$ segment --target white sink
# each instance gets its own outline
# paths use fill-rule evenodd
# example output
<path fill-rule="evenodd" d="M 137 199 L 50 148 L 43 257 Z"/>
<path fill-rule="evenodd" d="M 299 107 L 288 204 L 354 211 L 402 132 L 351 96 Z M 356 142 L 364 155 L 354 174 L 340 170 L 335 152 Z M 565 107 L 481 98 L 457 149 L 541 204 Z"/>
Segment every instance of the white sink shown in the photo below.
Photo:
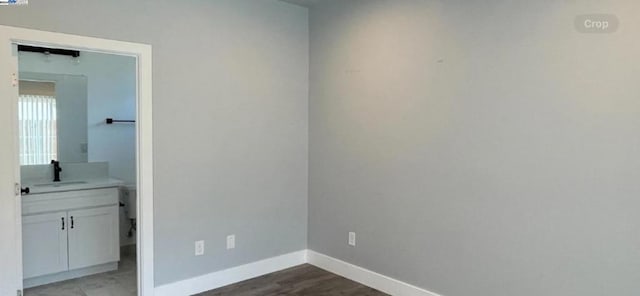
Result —
<path fill-rule="evenodd" d="M 56 182 L 37 184 L 33 185 L 33 187 L 58 187 L 74 185 L 86 184 L 88 182 L 84 181 L 69 181 L 65 182 Z"/>

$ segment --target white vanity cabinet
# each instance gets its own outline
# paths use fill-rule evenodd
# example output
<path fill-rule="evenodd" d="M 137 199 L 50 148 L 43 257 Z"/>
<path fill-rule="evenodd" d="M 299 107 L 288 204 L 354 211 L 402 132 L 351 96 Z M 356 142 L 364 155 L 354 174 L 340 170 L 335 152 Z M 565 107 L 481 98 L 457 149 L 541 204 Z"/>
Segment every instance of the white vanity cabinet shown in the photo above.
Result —
<path fill-rule="evenodd" d="M 117 263 L 120 259 L 119 226 L 119 188 L 108 188 L 27 195 L 23 197 L 23 275 L 26 287 L 38 285 L 111 270 L 117 269 Z"/>

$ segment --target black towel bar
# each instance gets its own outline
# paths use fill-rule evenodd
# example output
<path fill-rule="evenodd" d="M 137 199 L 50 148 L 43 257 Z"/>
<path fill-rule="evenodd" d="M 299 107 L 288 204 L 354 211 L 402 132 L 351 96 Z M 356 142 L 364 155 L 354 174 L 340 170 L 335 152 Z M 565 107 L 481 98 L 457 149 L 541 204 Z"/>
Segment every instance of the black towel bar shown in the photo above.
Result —
<path fill-rule="evenodd" d="M 134 123 L 137 121 L 133 120 L 116 120 L 112 118 L 106 118 L 106 124 L 121 123 Z"/>

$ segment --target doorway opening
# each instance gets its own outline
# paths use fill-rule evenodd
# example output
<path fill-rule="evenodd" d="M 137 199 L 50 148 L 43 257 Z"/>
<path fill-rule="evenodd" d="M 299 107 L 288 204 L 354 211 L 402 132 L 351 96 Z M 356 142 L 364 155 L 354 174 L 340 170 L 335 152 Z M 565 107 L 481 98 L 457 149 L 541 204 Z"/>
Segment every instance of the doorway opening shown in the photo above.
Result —
<path fill-rule="evenodd" d="M 5 42 L 6 48 L 0 47 L 0 62 L 10 66 L 12 86 L 0 86 L 0 95 L 11 99 L 1 103 L 10 108 L 12 121 L 11 128 L 0 129 L 0 133 L 14 140 L 0 145 L 1 154 L 13 154 L 13 175 L 0 171 L 0 184 L 15 183 L 15 200 L 13 206 L 3 208 L 3 213 L 14 217 L 13 226 L 0 232 L 2 237 L 15 237 L 15 244 L 1 245 L 0 261 L 17 267 L 0 281 L 0 293 L 8 295 L 23 291 L 25 295 L 95 294 L 132 295 L 153 295 L 153 191 L 151 93 L 151 48 L 147 45 L 9 27 L 0 26 L 0 42 Z M 6 186 L 0 186 L 5 195 Z"/>
<path fill-rule="evenodd" d="M 18 113 L 18 134 L 21 182 L 22 186 L 22 250 L 24 295 L 36 295 L 49 296 L 78 293 L 90 294 L 137 295 L 136 262 L 136 221 L 137 189 L 135 152 L 136 144 L 136 57 L 65 49 L 18 45 L 19 82 Z M 106 118 L 130 118 L 125 124 L 115 124 Z"/>

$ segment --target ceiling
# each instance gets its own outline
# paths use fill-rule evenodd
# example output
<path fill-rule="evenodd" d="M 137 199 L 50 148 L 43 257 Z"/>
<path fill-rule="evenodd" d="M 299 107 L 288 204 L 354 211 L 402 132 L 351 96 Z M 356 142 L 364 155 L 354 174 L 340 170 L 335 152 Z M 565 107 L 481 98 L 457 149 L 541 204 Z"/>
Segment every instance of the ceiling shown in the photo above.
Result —
<path fill-rule="evenodd" d="M 320 1 L 321 0 L 279 0 L 282 1 L 294 4 L 306 7 L 310 7 Z"/>

